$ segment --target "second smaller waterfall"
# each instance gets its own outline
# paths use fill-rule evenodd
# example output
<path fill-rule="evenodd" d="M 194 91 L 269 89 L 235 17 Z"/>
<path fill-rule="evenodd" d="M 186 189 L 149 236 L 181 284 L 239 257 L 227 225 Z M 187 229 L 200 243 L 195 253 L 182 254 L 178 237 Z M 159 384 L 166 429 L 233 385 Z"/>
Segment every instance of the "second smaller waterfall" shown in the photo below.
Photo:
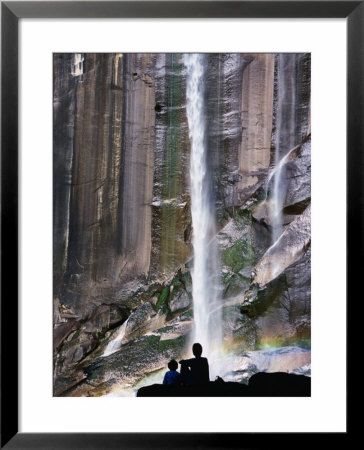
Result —
<path fill-rule="evenodd" d="M 110 355 L 119 349 L 121 345 L 123 338 L 124 338 L 128 319 L 121 325 L 121 326 L 115 337 L 108 344 L 102 356 L 105 357 Z"/>
<path fill-rule="evenodd" d="M 272 244 L 275 243 L 283 231 L 283 223 L 282 210 L 284 205 L 285 195 L 285 170 L 284 161 L 285 155 L 295 146 L 296 130 L 296 54 L 280 54 L 277 56 L 276 83 L 277 83 L 275 129 L 276 127 L 274 142 L 275 146 L 274 163 L 275 168 L 272 174 L 273 180 L 272 195 L 270 201 L 270 211 L 272 230 Z"/>

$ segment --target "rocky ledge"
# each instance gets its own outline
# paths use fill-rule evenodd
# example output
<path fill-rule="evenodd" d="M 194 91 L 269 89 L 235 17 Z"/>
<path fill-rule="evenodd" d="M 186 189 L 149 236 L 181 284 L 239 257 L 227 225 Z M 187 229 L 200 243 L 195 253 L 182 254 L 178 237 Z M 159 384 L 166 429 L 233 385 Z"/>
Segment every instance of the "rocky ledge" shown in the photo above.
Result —
<path fill-rule="evenodd" d="M 203 386 L 175 386 L 156 384 L 140 388 L 137 392 L 137 397 L 236 397 L 307 397 L 311 396 L 311 378 L 303 375 L 297 375 L 278 372 L 276 373 L 267 373 L 261 372 L 252 376 L 247 385 L 234 382 L 225 382 L 221 379 Z"/>

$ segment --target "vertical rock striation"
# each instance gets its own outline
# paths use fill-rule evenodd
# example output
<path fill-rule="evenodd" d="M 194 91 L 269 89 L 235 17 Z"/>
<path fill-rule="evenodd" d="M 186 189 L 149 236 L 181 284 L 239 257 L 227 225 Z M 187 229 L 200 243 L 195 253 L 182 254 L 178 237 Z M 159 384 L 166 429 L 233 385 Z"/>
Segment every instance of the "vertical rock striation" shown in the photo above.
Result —
<path fill-rule="evenodd" d="M 71 75 L 71 69 L 73 62 L 74 54 L 59 54 L 54 59 L 53 74 L 54 72 L 53 83 L 54 96 L 53 101 L 53 145 L 54 149 L 53 160 L 53 242 L 54 240 L 53 257 L 54 295 L 57 299 L 61 294 L 63 285 L 63 278 L 67 264 L 68 243 L 69 229 L 69 206 L 71 189 L 74 129 L 75 112 L 76 102 L 76 90 L 78 78 Z"/>
<path fill-rule="evenodd" d="M 245 71 L 243 76 L 242 95 L 242 135 L 241 150 L 239 156 L 239 173 L 242 175 L 238 185 L 239 192 L 243 200 L 244 194 L 251 193 L 255 189 L 257 184 L 266 175 L 270 162 L 271 139 L 273 119 L 274 56 L 273 54 L 250 54 L 253 59 Z"/>
<path fill-rule="evenodd" d="M 191 223 L 189 196 L 189 151 L 188 130 L 185 105 L 186 76 L 181 54 L 159 54 L 156 61 L 155 74 L 155 109 L 156 113 L 155 140 L 155 163 L 152 211 L 152 274 L 161 277 L 168 277 L 187 261 L 190 255 L 190 245 Z"/>
<path fill-rule="evenodd" d="M 253 58 L 249 55 L 239 54 L 211 54 L 206 57 L 207 68 L 205 78 L 206 114 L 208 162 L 211 179 L 211 188 L 216 201 L 218 223 L 222 226 L 229 215 L 228 211 L 238 203 L 237 192 L 237 184 L 241 177 L 238 172 L 239 166 L 239 156 L 241 151 L 242 131 L 241 121 L 242 105 L 242 83 L 244 71 Z"/>
<path fill-rule="evenodd" d="M 155 63 L 155 56 L 139 54 L 125 56 L 123 76 L 123 89 L 124 95 L 122 119 L 123 123 L 122 132 L 123 137 L 122 142 L 120 169 L 120 189 L 118 213 L 119 233 L 118 240 L 121 256 L 120 265 L 114 275 L 119 284 L 131 280 L 137 275 L 147 275 L 150 267 L 151 237 L 151 210 L 154 164 L 155 93 L 153 70 Z"/>
<path fill-rule="evenodd" d="M 62 88 L 68 90 L 66 101 L 61 101 L 58 107 L 64 116 L 66 110 L 71 120 L 66 140 L 60 141 L 55 132 L 55 161 L 66 157 L 69 167 L 67 180 L 55 175 L 55 183 L 64 184 L 61 188 L 55 187 L 55 195 L 62 193 L 64 198 L 68 197 L 68 205 L 65 199 L 62 204 L 55 197 L 55 218 L 65 215 L 67 232 L 60 226 L 55 227 L 55 257 L 58 264 L 60 252 L 68 257 L 63 264 L 59 279 L 63 281 L 63 289 L 57 288 L 62 301 L 76 312 L 83 314 L 94 305 L 113 299 L 122 284 L 139 276 L 148 274 L 150 262 L 151 236 L 151 211 L 154 159 L 154 132 L 155 120 L 154 79 L 149 73 L 156 57 L 149 55 L 86 54 L 83 63 L 83 72 L 72 75 L 70 58 L 64 62 L 64 55 L 55 55 L 55 80 L 70 80 Z M 55 129 L 68 123 L 61 117 L 55 116 Z"/>

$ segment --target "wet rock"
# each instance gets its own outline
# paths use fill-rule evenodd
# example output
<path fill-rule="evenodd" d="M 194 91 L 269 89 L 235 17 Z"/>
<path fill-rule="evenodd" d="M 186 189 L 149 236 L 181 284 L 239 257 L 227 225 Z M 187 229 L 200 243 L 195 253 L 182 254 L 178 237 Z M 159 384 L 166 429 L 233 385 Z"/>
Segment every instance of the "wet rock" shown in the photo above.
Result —
<path fill-rule="evenodd" d="M 71 75 L 71 61 L 65 61 L 63 54 L 55 54 L 55 78 L 59 84 L 55 92 L 57 99 L 57 112 L 55 130 L 55 171 L 56 201 L 55 247 L 57 282 L 56 295 L 83 317 L 90 313 L 90 306 L 105 303 L 105 298 L 115 299 L 115 294 L 122 284 L 148 273 L 150 264 L 151 234 L 151 203 L 153 182 L 155 106 L 153 69 L 156 57 L 152 54 L 84 54 L 84 69 L 81 77 Z M 128 121 L 123 120 L 123 114 L 133 118 Z M 120 189 L 124 193 L 121 200 Z M 135 79 L 133 73 L 139 74 Z"/>
<path fill-rule="evenodd" d="M 226 248 L 221 257 L 224 264 L 230 268 L 232 272 L 237 273 L 242 269 L 247 266 L 252 266 L 255 261 L 255 256 L 254 251 L 250 243 L 245 240 L 241 239 L 234 242 L 232 246 Z"/>
<path fill-rule="evenodd" d="M 84 327 L 84 330 L 89 333 L 104 332 L 109 328 L 110 322 L 110 307 L 106 305 L 99 305 L 94 311 L 90 318 L 86 323 Z"/>
<path fill-rule="evenodd" d="M 129 315 L 130 311 L 122 305 L 112 304 L 108 306 L 110 307 L 109 323 L 109 328 L 112 328 L 125 321 Z"/>
<path fill-rule="evenodd" d="M 217 241 L 220 252 L 222 262 L 226 267 L 228 269 L 236 273 L 242 269 L 254 263 L 255 257 L 253 247 L 251 226 L 252 222 L 250 211 L 241 209 L 237 211 L 235 215 L 217 235 Z"/>
<path fill-rule="evenodd" d="M 280 158 L 285 155 L 295 146 L 302 142 L 310 132 L 310 56 L 309 54 L 279 53 L 275 55 L 275 76 L 273 118 L 273 127 L 272 144 L 279 147 Z"/>
<path fill-rule="evenodd" d="M 222 298 L 228 298 L 240 295 L 244 295 L 250 285 L 250 278 L 245 277 L 239 274 L 229 272 L 229 273 L 223 275 L 222 280 L 223 285 L 223 289 Z"/>
<path fill-rule="evenodd" d="M 192 300 L 190 296 L 184 289 L 180 289 L 176 295 L 169 301 L 169 308 L 172 313 L 187 309 L 191 306 Z"/>
<path fill-rule="evenodd" d="M 286 269 L 285 273 L 287 285 L 287 291 L 290 301 L 290 318 L 295 322 L 297 330 L 297 335 L 300 339 L 309 338 L 310 332 L 311 295 L 311 250 L 309 247 L 306 252 L 293 264 Z"/>
<path fill-rule="evenodd" d="M 302 214 L 311 201 L 311 139 L 309 134 L 299 145 L 292 148 L 283 159 L 280 164 L 281 170 L 281 182 L 284 187 L 285 196 L 282 206 L 285 217 L 283 218 L 284 224 L 288 224 L 294 220 L 296 215 Z M 252 207 L 252 215 L 257 222 L 266 224 L 270 227 L 272 224 L 271 214 L 272 204 L 271 194 L 274 187 L 274 177 L 277 169 L 273 168 L 270 172 L 265 187 L 266 193 L 263 201 Z"/>
<path fill-rule="evenodd" d="M 58 350 L 67 337 L 74 331 L 79 329 L 80 325 L 79 322 L 78 322 L 74 320 L 70 320 L 70 321 L 62 323 L 58 325 L 54 328 L 53 335 L 53 340 L 54 350 Z"/>
<path fill-rule="evenodd" d="M 254 364 L 250 364 L 246 369 L 242 370 L 237 370 L 229 372 L 224 375 L 224 380 L 227 381 L 233 381 L 235 382 L 247 384 L 250 377 L 259 371 L 256 365 Z"/>
<path fill-rule="evenodd" d="M 126 320 L 129 312 L 127 308 L 117 305 L 101 305 L 96 307 L 90 317 L 86 322 L 83 328 L 86 332 L 91 333 L 105 333 L 108 329 L 112 328 Z"/>
<path fill-rule="evenodd" d="M 139 308 L 133 312 L 131 314 L 128 319 L 125 331 L 124 339 L 127 340 L 134 339 L 143 335 L 150 331 L 154 330 L 161 327 L 165 322 L 165 314 L 161 313 L 157 313 L 153 307 L 148 301 Z"/>
<path fill-rule="evenodd" d="M 152 240 L 152 249 L 150 257 L 150 273 L 159 275 L 163 274 L 166 278 L 175 272 L 190 257 L 191 249 L 189 240 L 185 240 L 191 225 L 191 217 L 189 203 L 189 143 L 187 119 L 185 106 L 186 74 L 182 59 L 182 54 L 157 54 L 154 70 L 155 78 L 155 97 L 156 103 L 163 106 L 160 112 L 156 113 L 155 124 L 154 169 L 151 234 Z"/>
<path fill-rule="evenodd" d="M 205 58 L 209 68 L 205 75 L 205 95 L 207 120 L 206 127 L 208 158 L 208 172 L 211 176 L 209 180 L 211 195 L 216 200 L 217 216 L 219 227 L 226 221 L 226 209 L 238 204 L 238 183 L 242 176 L 238 173 L 242 136 L 242 121 L 241 117 L 242 105 L 242 86 L 244 74 L 252 60 L 252 56 L 247 54 L 208 54 Z"/>
<path fill-rule="evenodd" d="M 236 349 L 235 353 L 230 355 L 226 361 L 226 365 L 232 369 L 235 374 L 243 374 L 254 368 L 254 372 L 283 372 L 292 373 L 299 370 L 303 372 L 303 368 L 310 366 L 311 360 L 311 353 L 309 349 L 307 349 L 295 346 L 286 346 L 276 348 L 272 347 L 258 350 L 243 351 Z M 223 373 L 222 375 L 225 380 L 227 374 Z"/>
<path fill-rule="evenodd" d="M 270 246 L 272 239 L 272 231 L 270 226 L 268 226 L 264 220 L 258 221 L 253 218 L 252 222 L 253 240 L 254 250 L 257 260 L 259 260 Z M 254 271 L 252 269 L 251 273 Z"/>
<path fill-rule="evenodd" d="M 274 246 L 270 247 L 254 269 L 256 273 L 253 283 L 257 283 L 261 288 L 282 273 L 285 269 L 298 260 L 300 256 L 306 252 L 310 244 L 311 235 L 310 234 L 310 217 L 311 209 L 309 205 L 301 216 L 300 216 L 288 226 Z"/>
<path fill-rule="evenodd" d="M 311 141 L 309 140 L 304 143 L 301 147 L 298 157 L 287 163 L 285 168 L 286 186 L 286 195 L 284 203 L 285 212 L 289 214 L 290 213 L 299 211 L 300 208 L 302 213 L 304 209 L 298 207 L 308 202 L 311 197 Z"/>
<path fill-rule="evenodd" d="M 65 320 L 62 320 L 60 314 L 60 307 L 61 303 L 58 297 L 55 297 L 53 303 L 53 324 L 57 324 L 61 322 L 65 322 Z"/>
<path fill-rule="evenodd" d="M 57 377 L 55 380 L 53 387 L 53 394 L 54 396 L 58 396 L 67 395 L 69 390 L 81 383 L 86 379 L 86 375 L 85 375 L 82 370 L 71 375 L 63 377 Z"/>
<path fill-rule="evenodd" d="M 186 342 L 185 337 L 181 336 L 175 339 L 161 340 L 160 336 L 150 335 L 133 341 L 123 347 L 118 351 L 107 357 L 99 359 L 84 369 L 90 383 L 93 379 L 97 385 L 112 379 L 116 380 L 113 385 L 117 384 L 121 387 L 124 386 L 129 387 L 136 384 L 138 380 L 150 373 L 159 369 L 166 368 L 169 361 L 172 359 L 178 360 L 182 358 Z M 96 385 L 95 390 L 98 390 Z"/>
<path fill-rule="evenodd" d="M 161 342 L 165 340 L 169 341 L 173 339 L 176 339 L 182 336 L 187 336 L 191 332 L 193 324 L 191 317 L 183 319 L 179 317 L 164 327 L 154 331 L 153 334 L 160 336 Z"/>
<path fill-rule="evenodd" d="M 76 103 L 76 94 L 79 78 L 71 75 L 71 66 L 74 55 L 67 53 L 56 55 L 53 62 L 54 74 L 54 116 L 53 139 L 54 152 L 53 155 L 53 179 L 54 183 L 53 187 L 54 203 L 55 206 L 53 220 L 54 234 L 53 257 L 53 279 L 54 297 L 59 299 L 62 295 L 64 274 L 67 266 L 67 238 L 69 231 L 69 200 L 71 189 L 70 178 L 71 180 L 73 151 L 74 130 Z M 54 304 L 54 311 L 56 308 L 56 304 Z M 57 150 L 62 148 L 62 152 Z"/>
<path fill-rule="evenodd" d="M 181 321 L 190 321 L 193 316 L 193 310 L 191 309 L 181 314 L 178 318 Z"/>
<path fill-rule="evenodd" d="M 270 158 L 271 138 L 273 114 L 274 58 L 274 54 L 250 54 L 253 59 L 244 72 L 243 76 L 242 97 L 242 129 L 243 127 L 241 149 L 239 157 L 239 172 L 243 174 L 238 186 L 239 191 L 240 201 L 244 200 L 243 193 L 253 192 L 254 187 L 262 178 L 266 173 L 270 163 Z"/>
<path fill-rule="evenodd" d="M 82 331 L 81 331 L 75 335 L 72 340 L 63 346 L 60 352 L 60 358 L 62 365 L 61 372 L 73 367 L 86 356 L 96 348 L 99 342 L 97 338 L 94 334 Z"/>
<path fill-rule="evenodd" d="M 303 200 L 288 206 L 284 207 L 283 212 L 284 216 L 285 214 L 284 220 L 284 224 L 286 224 L 292 222 L 295 218 L 294 216 L 301 215 L 310 203 L 311 202 L 311 198 L 307 198 Z"/>
<path fill-rule="evenodd" d="M 311 295 L 310 260 L 310 247 L 301 256 L 278 277 L 270 281 L 262 288 L 253 284 L 245 293 L 241 311 L 245 319 L 254 322 L 256 343 L 260 345 L 290 345 L 294 343 L 299 343 L 304 346 L 310 346 L 310 299 Z M 235 333 L 235 338 L 239 334 L 244 339 L 245 334 L 252 334 L 252 329 L 245 330 L 243 326 L 240 331 Z"/>

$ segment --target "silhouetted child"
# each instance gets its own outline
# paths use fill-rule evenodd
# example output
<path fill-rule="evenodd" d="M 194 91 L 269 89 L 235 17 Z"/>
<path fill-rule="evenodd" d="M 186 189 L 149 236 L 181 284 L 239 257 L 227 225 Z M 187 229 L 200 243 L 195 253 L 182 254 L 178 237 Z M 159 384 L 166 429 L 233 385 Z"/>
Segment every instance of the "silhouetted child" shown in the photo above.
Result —
<path fill-rule="evenodd" d="M 180 383 L 180 374 L 181 373 L 177 372 L 178 364 L 175 360 L 171 360 L 168 364 L 168 367 L 170 370 L 166 372 L 163 381 L 163 385 L 179 385 Z"/>
<path fill-rule="evenodd" d="M 194 343 L 192 349 L 193 353 L 195 357 L 187 360 L 180 360 L 181 368 L 181 379 L 183 384 L 201 385 L 209 382 L 209 367 L 207 358 L 201 357 L 202 353 L 202 346 L 198 343 Z"/>

